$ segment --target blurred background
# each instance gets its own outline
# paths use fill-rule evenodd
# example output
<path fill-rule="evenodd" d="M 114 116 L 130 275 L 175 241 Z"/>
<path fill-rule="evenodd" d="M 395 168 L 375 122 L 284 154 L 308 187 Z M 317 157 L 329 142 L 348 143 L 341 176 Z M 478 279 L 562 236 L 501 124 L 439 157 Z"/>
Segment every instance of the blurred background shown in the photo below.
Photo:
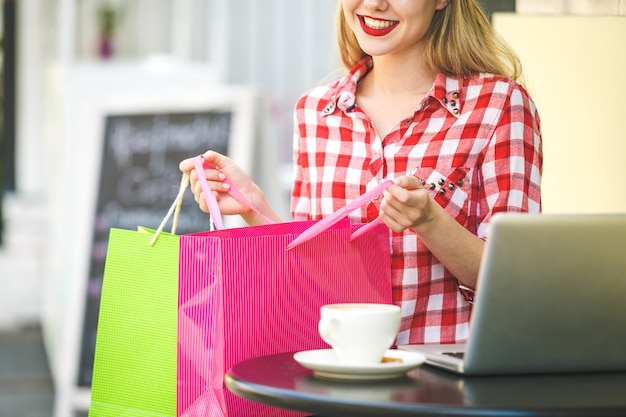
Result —
<path fill-rule="evenodd" d="M 2 0 L 2 48 L 0 106 L 0 416 L 59 417 L 85 416 L 88 410 L 90 377 L 105 240 L 97 234 L 102 231 L 103 205 L 116 203 L 129 228 L 141 225 L 153 227 L 176 194 L 177 162 L 183 155 L 192 156 L 212 146 L 213 136 L 195 128 L 197 120 L 217 132 L 215 118 L 225 114 L 230 125 L 220 133 L 225 151 L 248 169 L 286 220 L 291 177 L 292 108 L 298 96 L 313 86 L 334 79 L 341 73 L 334 40 L 334 0 Z M 626 87 L 621 81 L 626 63 L 626 0 L 481 1 L 497 30 L 519 53 L 525 67 L 525 81 L 540 110 L 544 133 L 544 210 L 548 212 L 626 212 L 626 195 L 620 185 L 626 171 L 622 160 L 626 150 L 625 130 L 619 124 Z M 121 187 L 123 176 L 110 169 L 109 152 L 130 152 L 122 143 L 169 143 L 164 135 L 178 131 L 181 139 L 168 162 L 140 161 L 135 169 L 159 173 L 166 186 L 162 202 L 143 201 L 124 206 L 104 189 Z M 156 218 L 144 215 L 146 202 L 157 208 Z M 202 222 L 188 227 L 207 228 Z"/>

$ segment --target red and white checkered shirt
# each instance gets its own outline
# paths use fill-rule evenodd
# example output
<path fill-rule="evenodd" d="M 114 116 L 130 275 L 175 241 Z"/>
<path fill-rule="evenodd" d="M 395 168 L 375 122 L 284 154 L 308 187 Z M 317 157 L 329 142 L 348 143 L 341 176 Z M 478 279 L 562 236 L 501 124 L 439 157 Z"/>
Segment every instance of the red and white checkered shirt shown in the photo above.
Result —
<path fill-rule="evenodd" d="M 383 138 L 378 135 L 370 119 L 354 104 L 357 84 L 373 65 L 371 58 L 366 58 L 354 67 L 344 78 L 328 85 L 316 87 L 300 98 L 295 107 L 294 157 L 296 172 L 291 205 L 293 220 L 319 219 L 329 215 L 385 180 L 404 175 L 414 175 L 424 180 L 434 199 L 458 222 L 480 238 L 487 239 L 489 221 L 495 213 L 504 211 L 541 212 L 540 186 L 542 161 L 540 121 L 535 105 L 523 87 L 506 77 L 482 74 L 466 79 L 438 75 L 431 90 L 411 117 L 401 121 Z M 464 289 L 445 267 L 425 246 L 412 230 L 391 234 L 393 300 L 402 308 L 402 323 L 397 343 L 458 343 L 466 340 L 471 309 L 471 292 Z M 375 200 L 349 216 L 356 222 L 369 222 L 378 216 L 380 200 Z"/>

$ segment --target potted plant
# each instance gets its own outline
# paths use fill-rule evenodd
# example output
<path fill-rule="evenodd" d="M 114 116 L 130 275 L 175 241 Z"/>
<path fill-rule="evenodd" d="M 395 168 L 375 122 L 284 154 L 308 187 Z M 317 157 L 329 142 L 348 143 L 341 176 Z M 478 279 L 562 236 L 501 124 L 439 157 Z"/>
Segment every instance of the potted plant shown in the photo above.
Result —
<path fill-rule="evenodd" d="M 101 58 L 108 59 L 112 57 L 114 52 L 114 39 L 117 26 L 121 18 L 121 12 L 109 3 L 105 3 L 100 6 L 97 11 L 98 29 L 98 53 Z"/>

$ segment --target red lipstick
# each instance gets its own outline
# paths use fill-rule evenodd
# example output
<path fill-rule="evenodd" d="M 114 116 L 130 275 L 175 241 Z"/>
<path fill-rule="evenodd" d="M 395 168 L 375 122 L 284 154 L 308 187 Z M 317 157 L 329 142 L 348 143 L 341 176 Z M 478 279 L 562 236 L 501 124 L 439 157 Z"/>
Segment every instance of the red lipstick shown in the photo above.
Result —
<path fill-rule="evenodd" d="M 368 35 L 373 36 L 384 36 L 391 32 L 397 25 L 398 22 L 394 22 L 389 26 L 381 28 L 373 28 L 365 24 L 365 16 L 359 16 L 359 20 L 362 28 L 364 32 Z M 376 19 L 369 17 L 367 18 L 370 19 L 379 21 L 383 22 L 389 22 L 381 19 Z"/>

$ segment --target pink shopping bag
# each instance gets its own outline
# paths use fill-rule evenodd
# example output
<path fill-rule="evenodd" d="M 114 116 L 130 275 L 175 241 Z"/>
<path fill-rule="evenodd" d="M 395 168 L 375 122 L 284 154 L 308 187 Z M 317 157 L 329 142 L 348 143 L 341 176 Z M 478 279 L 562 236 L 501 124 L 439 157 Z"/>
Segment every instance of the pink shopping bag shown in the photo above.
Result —
<path fill-rule="evenodd" d="M 293 222 L 215 231 L 180 236 L 177 415 L 188 417 L 212 416 L 229 417 L 303 415 L 298 412 L 283 410 L 245 400 L 232 394 L 224 385 L 224 376 L 227 370 L 238 362 L 263 355 L 328 347 L 318 335 L 319 308 L 324 304 L 342 302 L 362 302 L 391 303 L 389 230 L 381 223 L 370 226 L 366 237 L 350 240 L 352 233 L 364 225 L 350 223 L 344 212 L 355 208 L 349 207 L 320 222 Z M 386 184 L 363 196 L 351 206 L 362 204 L 379 194 Z M 215 213 L 216 204 L 209 204 L 214 220 L 220 216 Z M 200 159 L 196 159 L 197 169 L 202 168 Z"/>

